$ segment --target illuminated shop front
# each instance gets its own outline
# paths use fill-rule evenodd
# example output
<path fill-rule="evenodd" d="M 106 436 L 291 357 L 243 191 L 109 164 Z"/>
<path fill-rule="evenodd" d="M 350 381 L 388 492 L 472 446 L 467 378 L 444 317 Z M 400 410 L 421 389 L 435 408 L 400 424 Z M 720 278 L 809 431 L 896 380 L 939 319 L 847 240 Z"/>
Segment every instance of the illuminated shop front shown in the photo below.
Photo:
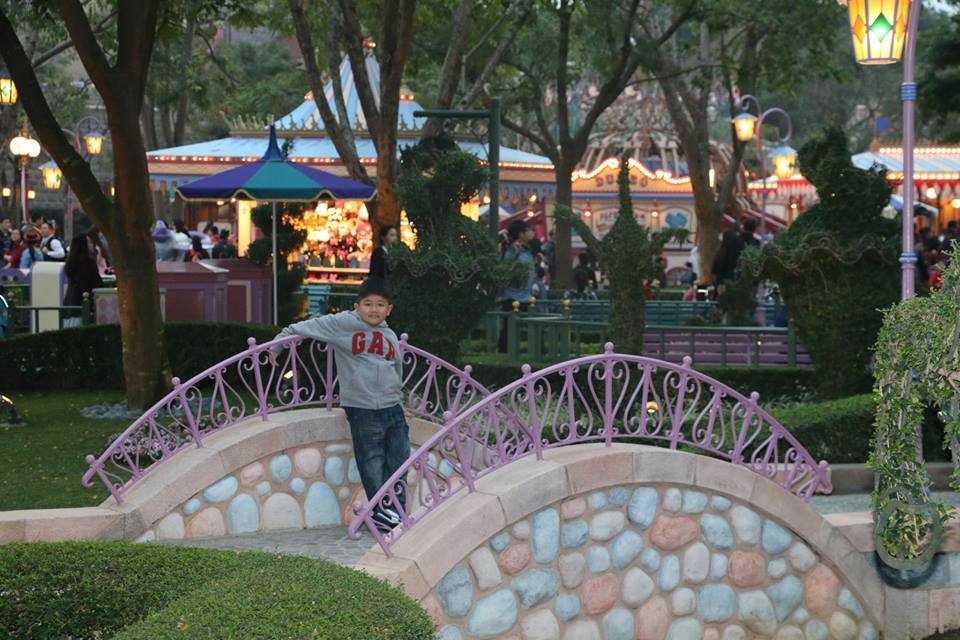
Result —
<path fill-rule="evenodd" d="M 306 241 L 298 251 L 291 253 L 287 260 L 301 263 L 308 267 L 308 278 L 322 280 L 355 280 L 358 275 L 368 270 L 374 245 L 373 230 L 365 204 L 358 201 L 324 201 L 318 202 L 315 208 L 305 211 L 301 218 L 285 214 L 283 220 L 296 230 L 306 232 Z M 405 216 L 401 216 L 400 241 L 412 247 L 415 241 L 415 236 Z"/>

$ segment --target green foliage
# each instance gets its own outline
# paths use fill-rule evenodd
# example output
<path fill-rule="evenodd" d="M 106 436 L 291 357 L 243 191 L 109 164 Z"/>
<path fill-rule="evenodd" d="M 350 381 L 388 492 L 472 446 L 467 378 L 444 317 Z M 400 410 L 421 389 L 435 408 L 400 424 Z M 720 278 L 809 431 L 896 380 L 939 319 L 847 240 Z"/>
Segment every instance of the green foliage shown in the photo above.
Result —
<path fill-rule="evenodd" d="M 291 264 L 288 259 L 289 255 L 300 248 L 306 240 L 306 231 L 294 229 L 289 220 L 302 218 L 306 205 L 299 203 L 277 203 L 277 249 L 279 256 L 277 277 L 278 325 L 283 326 L 302 317 L 305 311 L 306 301 L 300 292 L 306 272 L 305 266 L 297 262 Z M 272 263 L 272 226 L 273 204 L 265 204 L 253 209 L 251 216 L 254 223 L 264 235 L 249 245 L 247 257 L 256 264 L 267 265 Z"/>
<path fill-rule="evenodd" d="M 854 396 L 829 401 L 807 403 L 787 408 L 774 408 L 770 412 L 811 454 L 817 460 L 826 460 L 830 463 L 864 463 L 869 455 L 873 427 L 875 406 L 872 394 L 861 394 Z"/>
<path fill-rule="evenodd" d="M 724 282 L 722 289 L 717 298 L 718 306 L 722 309 L 725 323 L 732 326 L 748 326 L 756 323 L 749 318 L 757 306 L 756 294 L 759 282 L 757 277 L 749 270 L 740 269 L 739 274 L 736 278 Z M 740 260 L 751 260 L 751 254 L 756 254 L 757 248 L 748 246 L 743 249 Z"/>
<path fill-rule="evenodd" d="M 489 231 L 460 213 L 461 205 L 473 197 L 488 175 L 474 155 L 455 150 L 441 150 L 422 144 L 403 151 L 397 188 L 400 201 L 417 235 L 417 243 L 414 250 L 399 244 L 388 256 L 392 270 L 389 281 L 395 306 L 389 325 L 399 332 L 408 332 L 412 343 L 450 361 L 457 357 L 461 342 L 486 312 L 493 308 L 496 292 L 510 281 L 514 266 L 501 263 Z"/>
<path fill-rule="evenodd" d="M 841 397 L 862 392 L 869 388 L 868 360 L 883 318 L 879 310 L 897 299 L 899 290 L 898 263 L 899 226 L 896 222 L 882 218 L 880 212 L 889 201 L 890 189 L 881 170 L 859 170 L 851 165 L 844 133 L 834 127 L 805 144 L 798 155 L 803 172 L 817 188 L 821 202 L 806 212 L 757 254 L 745 253 L 741 259 L 742 271 L 776 281 L 800 340 L 807 346 L 819 374 L 821 393 L 827 397 Z"/>
<path fill-rule="evenodd" d="M 944 441 L 951 448 L 955 464 L 960 462 L 960 320 L 960 260 L 953 259 L 943 275 L 942 289 L 926 297 L 901 302 L 886 312 L 877 343 L 874 392 L 878 401 L 874 447 L 869 463 L 879 476 L 874 498 L 875 511 L 880 512 L 897 502 L 904 504 L 931 504 L 941 524 L 949 518 L 949 508 L 945 504 L 930 501 L 927 493 L 930 481 L 918 456 L 916 432 L 923 419 L 924 406 L 929 403 L 937 407 L 945 424 Z M 928 516 L 896 509 L 885 530 L 880 532 L 887 553 L 896 558 L 913 558 L 921 553 L 933 524 Z M 960 466 L 956 466 L 951 485 L 960 492 Z M 953 242 L 954 254 L 959 245 Z"/>
<path fill-rule="evenodd" d="M 92 325 L 85 327 L 16 337 L 0 342 L 0 360 L 3 364 L 4 375 L 3 390 L 26 389 L 123 389 L 124 380 L 120 365 L 122 358 L 119 325 Z M 269 341 L 276 333 L 275 327 L 229 322 L 174 322 L 165 324 L 165 338 L 173 374 L 184 380 L 245 349 L 247 338 L 253 336 L 260 342 Z"/>
<path fill-rule="evenodd" d="M 587 225 L 572 213 L 568 206 L 556 206 L 556 218 L 570 222 L 602 264 L 610 284 L 610 329 L 614 344 L 620 353 L 643 354 L 643 333 L 645 313 L 644 281 L 655 279 L 657 272 L 655 260 L 669 241 L 674 240 L 682 242 L 686 237 L 687 231 L 669 229 L 652 232 L 638 223 L 633 213 L 629 181 L 629 166 L 626 155 L 621 162 L 618 180 L 620 206 L 617 218 L 610 230 L 602 239 L 597 239 Z"/>
<path fill-rule="evenodd" d="M 322 561 L 293 556 L 229 552 L 150 545 L 83 542 L 14 544 L 0 546 L 0 627 L 11 637 L 27 639 L 79 637 L 148 638 L 218 637 L 309 638 L 431 639 L 434 632 L 427 614 L 399 590 L 360 572 Z"/>

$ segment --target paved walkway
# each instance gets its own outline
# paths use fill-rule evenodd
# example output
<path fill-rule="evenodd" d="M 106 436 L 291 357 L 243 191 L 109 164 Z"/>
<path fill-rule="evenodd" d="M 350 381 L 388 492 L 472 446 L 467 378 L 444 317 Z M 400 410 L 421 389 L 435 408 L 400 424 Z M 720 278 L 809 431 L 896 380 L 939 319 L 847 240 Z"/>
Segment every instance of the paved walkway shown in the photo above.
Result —
<path fill-rule="evenodd" d="M 371 535 L 364 535 L 358 540 L 349 540 L 346 527 L 328 527 L 324 528 L 275 531 L 256 534 L 202 539 L 189 539 L 162 542 L 166 544 L 236 551 L 261 551 L 271 553 L 289 555 L 299 555 L 327 560 L 345 566 L 354 566 L 364 554 L 376 544 Z"/>
<path fill-rule="evenodd" d="M 260 551 L 277 554 L 298 555 L 327 560 L 345 566 L 354 566 L 364 554 L 374 546 L 375 542 L 371 536 L 365 534 L 358 540 L 349 540 L 345 527 L 328 527 L 328 528 L 275 531 L 258 534 L 201 539 L 191 539 L 163 542 L 168 544 L 236 551 Z M 866 511 L 870 511 L 870 496 L 865 494 L 831 496 L 815 496 L 810 504 L 823 514 Z M 960 507 L 960 495 L 953 492 L 934 492 L 933 497 Z"/>

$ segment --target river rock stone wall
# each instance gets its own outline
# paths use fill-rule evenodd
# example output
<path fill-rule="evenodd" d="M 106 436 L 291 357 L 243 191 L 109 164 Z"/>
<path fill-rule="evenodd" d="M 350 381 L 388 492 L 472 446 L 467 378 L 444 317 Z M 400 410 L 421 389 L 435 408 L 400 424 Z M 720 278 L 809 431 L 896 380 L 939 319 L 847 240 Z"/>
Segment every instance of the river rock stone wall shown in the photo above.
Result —
<path fill-rule="evenodd" d="M 201 538 L 250 533 L 271 530 L 347 525 L 353 516 L 353 501 L 365 499 L 350 442 L 335 442 L 323 442 L 279 452 L 245 465 L 204 488 L 173 510 L 136 540 L 142 542 L 166 539 Z"/>
<path fill-rule="evenodd" d="M 619 486 L 575 497 L 544 508 L 500 531 L 447 573 L 421 602 L 438 623 L 438 639 L 496 638 L 578 640 L 738 640 L 757 637 L 784 640 L 873 640 L 879 636 L 873 623 L 865 616 L 862 604 L 843 583 L 839 573 L 789 530 L 744 503 L 703 491 L 660 486 Z"/>

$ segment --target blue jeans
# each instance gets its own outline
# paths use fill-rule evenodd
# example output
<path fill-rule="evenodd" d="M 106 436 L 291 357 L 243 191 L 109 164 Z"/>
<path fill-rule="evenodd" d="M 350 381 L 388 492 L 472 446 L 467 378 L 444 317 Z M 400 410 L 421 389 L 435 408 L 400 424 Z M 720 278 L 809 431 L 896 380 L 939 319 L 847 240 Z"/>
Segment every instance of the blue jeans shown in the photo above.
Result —
<path fill-rule="evenodd" d="M 350 426 L 355 456 L 362 484 L 368 499 L 372 498 L 396 471 L 410 456 L 409 429 L 401 405 L 383 409 L 370 409 L 343 407 Z M 401 506 L 405 506 L 405 491 L 398 485 L 396 492 Z"/>

